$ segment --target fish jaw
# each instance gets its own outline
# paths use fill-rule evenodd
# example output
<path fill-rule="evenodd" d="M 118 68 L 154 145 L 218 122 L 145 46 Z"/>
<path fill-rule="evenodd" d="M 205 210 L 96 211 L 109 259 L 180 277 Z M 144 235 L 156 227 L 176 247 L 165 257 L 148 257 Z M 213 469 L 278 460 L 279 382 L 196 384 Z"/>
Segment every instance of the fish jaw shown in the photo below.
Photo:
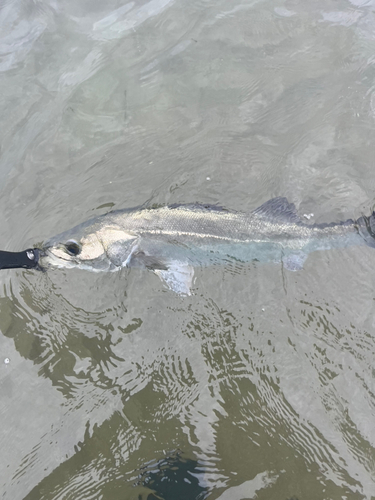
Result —
<path fill-rule="evenodd" d="M 105 252 L 93 259 L 85 259 L 85 260 L 68 255 L 62 246 L 52 246 L 50 247 L 46 247 L 42 250 L 39 262 L 39 267 L 43 270 L 54 268 L 58 268 L 71 269 L 75 268 L 92 271 L 93 272 L 102 272 L 115 271 L 119 268 L 111 263 Z"/>
<path fill-rule="evenodd" d="M 73 258 L 62 253 L 61 249 L 54 247 L 50 247 L 44 249 L 39 261 L 39 269 L 44 270 L 53 268 L 66 269 L 81 269 L 94 272 L 100 272 L 117 271 L 118 267 L 114 266 L 105 254 L 94 260 L 82 260 Z"/>
<path fill-rule="evenodd" d="M 135 248 L 136 236 L 125 231 L 116 226 L 111 225 L 93 224 L 92 229 L 88 231 L 85 225 L 74 228 L 52 238 L 45 243 L 42 249 L 42 256 L 40 260 L 40 268 L 64 268 L 68 269 L 75 268 L 89 270 L 94 272 L 113 271 L 117 270 L 122 267 L 126 267 L 130 255 Z"/>
<path fill-rule="evenodd" d="M 111 266 L 102 243 L 98 238 L 96 232 L 79 232 L 77 227 L 56 236 L 46 241 L 42 248 L 42 255 L 39 263 L 41 268 L 68 268 L 66 269 L 77 268 L 86 269 L 94 271 L 108 271 Z"/>

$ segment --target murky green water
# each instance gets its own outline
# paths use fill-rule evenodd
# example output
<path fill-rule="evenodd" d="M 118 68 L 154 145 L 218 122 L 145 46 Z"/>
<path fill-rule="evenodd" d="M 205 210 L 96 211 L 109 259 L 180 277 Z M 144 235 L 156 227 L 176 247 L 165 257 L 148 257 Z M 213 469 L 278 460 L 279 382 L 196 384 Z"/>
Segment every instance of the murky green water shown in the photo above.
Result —
<path fill-rule="evenodd" d="M 136 269 L 105 275 L 76 271 L 2 271 L 0 302 L 0 445 L 0 498 L 36 500 L 69 499 L 215 500 L 271 499 L 280 500 L 375 499 L 375 290 L 374 249 L 354 248 L 312 254 L 301 272 L 291 274 L 274 264 L 198 269 L 192 297 L 180 297 L 166 289 L 153 273 Z M 0 5 L 0 149 L 2 250 L 22 250 L 95 215 L 145 203 L 206 202 L 248 212 L 274 196 L 287 196 L 313 222 L 341 220 L 370 213 L 375 199 L 374 141 L 375 137 L 375 3 L 371 0 L 301 1 L 189 1 L 185 0 L 38 2 L 16 0 Z"/>

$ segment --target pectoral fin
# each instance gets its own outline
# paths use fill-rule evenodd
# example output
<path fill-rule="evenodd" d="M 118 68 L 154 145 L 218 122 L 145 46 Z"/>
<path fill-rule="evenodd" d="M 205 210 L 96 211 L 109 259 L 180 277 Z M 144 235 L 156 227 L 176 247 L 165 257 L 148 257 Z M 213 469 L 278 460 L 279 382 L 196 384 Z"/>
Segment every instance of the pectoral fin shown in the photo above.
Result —
<path fill-rule="evenodd" d="M 165 283 L 170 289 L 179 294 L 187 295 L 191 295 L 191 289 L 193 282 L 194 274 L 194 270 L 191 266 L 184 264 L 174 263 L 169 265 L 167 270 L 155 269 L 154 271 Z"/>
<path fill-rule="evenodd" d="M 301 251 L 302 252 L 297 252 L 282 256 L 282 261 L 284 268 L 290 271 L 298 271 L 302 269 L 305 261 L 307 257 L 307 254 Z"/>
<path fill-rule="evenodd" d="M 127 263 L 128 267 L 143 267 L 154 271 L 157 270 L 167 270 L 167 267 L 162 261 L 151 255 L 147 255 L 142 251 L 138 251 L 133 252 L 129 258 Z"/>

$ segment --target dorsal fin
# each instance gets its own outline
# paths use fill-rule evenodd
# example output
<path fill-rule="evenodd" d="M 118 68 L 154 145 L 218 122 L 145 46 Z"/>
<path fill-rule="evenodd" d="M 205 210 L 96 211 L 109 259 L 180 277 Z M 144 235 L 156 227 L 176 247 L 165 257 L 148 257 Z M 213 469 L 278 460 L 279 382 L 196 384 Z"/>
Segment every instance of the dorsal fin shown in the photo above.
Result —
<path fill-rule="evenodd" d="M 300 223 L 302 222 L 299 216 L 297 215 L 295 206 L 293 203 L 289 203 L 285 197 L 276 197 L 266 202 L 255 210 L 253 213 L 261 217 L 265 218 L 269 220 L 276 220 L 281 222 L 296 223 Z"/>

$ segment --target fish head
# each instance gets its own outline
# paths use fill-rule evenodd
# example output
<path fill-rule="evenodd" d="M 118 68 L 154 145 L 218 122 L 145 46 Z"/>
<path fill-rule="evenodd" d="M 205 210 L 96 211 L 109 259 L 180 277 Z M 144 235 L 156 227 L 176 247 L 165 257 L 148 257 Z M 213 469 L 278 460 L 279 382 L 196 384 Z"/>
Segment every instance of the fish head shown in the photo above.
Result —
<path fill-rule="evenodd" d="M 64 268 L 79 268 L 98 272 L 101 271 L 113 271 L 121 267 L 126 265 L 126 260 L 131 252 L 132 245 L 136 237 L 118 228 L 109 226 L 105 227 L 81 227 L 86 225 L 77 226 L 77 227 L 51 238 L 44 243 L 39 260 L 39 265 L 41 269 L 53 267 Z"/>

